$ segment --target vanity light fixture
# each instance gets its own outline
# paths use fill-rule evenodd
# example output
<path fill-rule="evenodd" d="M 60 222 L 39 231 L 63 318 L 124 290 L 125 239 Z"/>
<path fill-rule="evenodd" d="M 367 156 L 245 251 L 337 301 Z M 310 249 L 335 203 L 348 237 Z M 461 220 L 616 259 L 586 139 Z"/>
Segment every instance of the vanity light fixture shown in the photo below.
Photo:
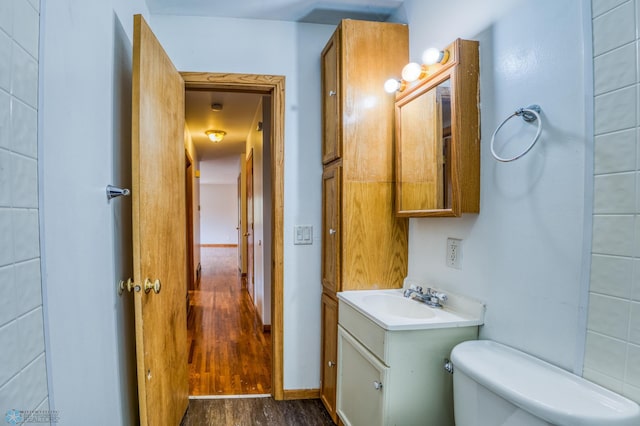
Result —
<path fill-rule="evenodd" d="M 404 80 L 400 80 L 393 78 L 389 78 L 384 84 L 384 90 L 388 93 L 400 92 L 404 90 L 406 86 L 406 82 Z"/>
<path fill-rule="evenodd" d="M 422 56 L 422 60 L 425 65 L 444 64 L 448 61 L 450 55 L 448 50 L 441 51 L 441 50 L 432 47 L 425 50 Z"/>
<path fill-rule="evenodd" d="M 215 143 L 222 141 L 222 140 L 226 134 L 226 132 L 221 130 L 208 130 L 204 132 L 210 140 L 211 141 Z"/>

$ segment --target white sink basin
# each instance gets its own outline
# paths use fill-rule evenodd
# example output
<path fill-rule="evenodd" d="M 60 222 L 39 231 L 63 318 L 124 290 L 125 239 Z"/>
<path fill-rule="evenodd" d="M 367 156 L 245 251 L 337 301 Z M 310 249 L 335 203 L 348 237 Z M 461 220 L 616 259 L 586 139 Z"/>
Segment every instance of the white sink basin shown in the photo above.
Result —
<path fill-rule="evenodd" d="M 436 328 L 465 327 L 483 324 L 484 310 L 484 305 L 479 302 L 467 300 L 462 300 L 457 296 L 449 294 L 448 303 L 451 307 L 439 308 L 432 308 L 421 302 L 403 297 L 403 289 L 394 289 L 390 290 L 366 290 L 338 292 L 340 302 L 346 303 L 382 327 L 387 330 L 410 330 Z"/>
<path fill-rule="evenodd" d="M 420 319 L 428 319 L 435 317 L 435 310 L 422 303 L 403 297 L 397 297 L 396 295 L 382 294 L 371 294 L 363 297 L 362 302 L 372 310 L 387 315 L 405 318 Z"/>

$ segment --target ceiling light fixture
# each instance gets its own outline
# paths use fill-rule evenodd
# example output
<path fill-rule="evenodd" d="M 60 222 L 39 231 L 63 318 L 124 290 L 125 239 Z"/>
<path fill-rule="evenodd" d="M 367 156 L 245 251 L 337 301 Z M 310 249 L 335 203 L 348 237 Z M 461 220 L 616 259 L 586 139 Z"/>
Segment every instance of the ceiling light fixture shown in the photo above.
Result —
<path fill-rule="evenodd" d="M 222 140 L 226 134 L 226 132 L 221 130 L 208 130 L 204 132 L 210 140 L 211 141 L 215 143 L 222 141 Z"/>

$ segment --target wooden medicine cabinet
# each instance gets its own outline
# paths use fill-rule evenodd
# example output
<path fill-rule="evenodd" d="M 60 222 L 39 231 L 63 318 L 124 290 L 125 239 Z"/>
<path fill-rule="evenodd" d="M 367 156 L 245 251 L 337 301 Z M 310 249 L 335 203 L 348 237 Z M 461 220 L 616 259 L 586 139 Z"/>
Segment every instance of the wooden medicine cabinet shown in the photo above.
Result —
<path fill-rule="evenodd" d="M 460 216 L 464 213 L 479 213 L 480 170 L 479 95 L 479 63 L 478 42 L 459 39 L 446 48 L 450 55 L 447 62 L 430 66 L 425 77 L 397 94 L 395 103 L 396 135 L 395 155 L 396 161 L 396 215 L 400 217 Z"/>

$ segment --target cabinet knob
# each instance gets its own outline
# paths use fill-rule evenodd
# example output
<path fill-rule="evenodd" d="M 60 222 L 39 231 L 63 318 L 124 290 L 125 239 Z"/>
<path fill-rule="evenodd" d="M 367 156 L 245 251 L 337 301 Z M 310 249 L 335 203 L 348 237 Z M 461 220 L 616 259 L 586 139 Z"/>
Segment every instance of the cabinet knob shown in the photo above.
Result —
<path fill-rule="evenodd" d="M 329 361 L 328 362 L 328 367 L 334 367 L 336 365 L 335 362 Z"/>
<path fill-rule="evenodd" d="M 333 90 L 330 90 L 329 92 L 329 96 L 331 97 L 336 96 L 337 92 Z"/>
<path fill-rule="evenodd" d="M 373 387 L 377 390 L 381 390 L 383 386 L 383 384 L 382 383 L 378 381 L 374 381 L 373 383 Z"/>
<path fill-rule="evenodd" d="M 335 235 L 337 231 L 334 229 L 329 229 L 329 235 Z"/>

